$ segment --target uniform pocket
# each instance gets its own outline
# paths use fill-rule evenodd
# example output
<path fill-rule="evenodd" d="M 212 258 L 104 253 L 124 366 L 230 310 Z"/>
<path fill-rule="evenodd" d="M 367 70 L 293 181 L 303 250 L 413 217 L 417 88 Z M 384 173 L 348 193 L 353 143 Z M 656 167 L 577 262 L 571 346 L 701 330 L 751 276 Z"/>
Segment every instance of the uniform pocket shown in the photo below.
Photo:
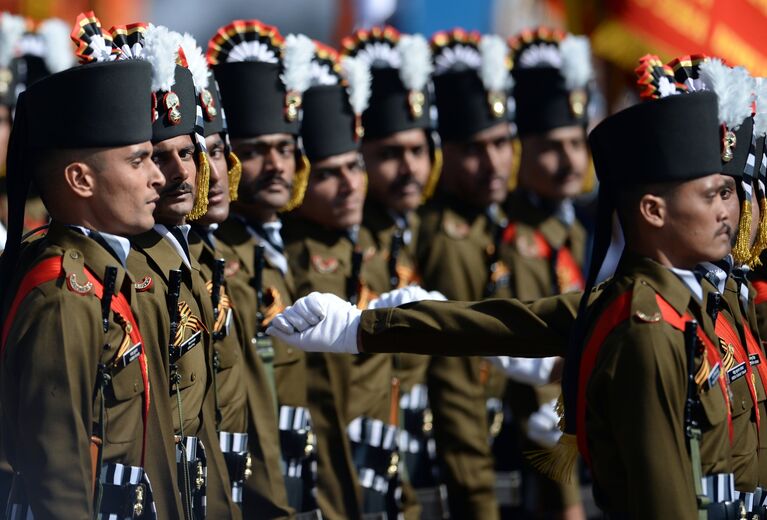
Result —
<path fill-rule="evenodd" d="M 725 420 L 727 416 L 727 405 L 718 382 L 715 385 L 702 391 L 699 395 L 702 410 L 706 421 L 709 425 L 713 426 L 718 424 Z"/>
<path fill-rule="evenodd" d="M 139 360 L 137 359 L 125 366 L 112 372 L 111 384 L 106 390 L 105 430 L 107 441 L 111 443 L 120 443 L 131 442 L 136 439 L 137 425 L 141 424 L 143 411 L 142 406 L 142 398 L 145 389 Z M 94 409 L 94 413 L 98 414 L 98 401 Z M 98 418 L 96 414 L 94 418 Z"/>

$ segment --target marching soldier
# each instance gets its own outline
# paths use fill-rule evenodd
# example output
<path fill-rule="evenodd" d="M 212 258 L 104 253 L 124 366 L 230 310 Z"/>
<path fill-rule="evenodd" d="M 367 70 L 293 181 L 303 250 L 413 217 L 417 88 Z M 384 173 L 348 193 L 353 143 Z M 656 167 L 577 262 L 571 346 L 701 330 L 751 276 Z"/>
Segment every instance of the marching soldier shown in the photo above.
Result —
<path fill-rule="evenodd" d="M 432 59 L 428 42 L 420 35 L 400 35 L 394 28 L 388 27 L 360 30 L 342 42 L 342 54 L 361 58 L 370 64 L 372 78 L 370 104 L 361 117 L 365 132 L 361 147 L 369 183 L 362 224 L 372 235 L 376 250 L 375 261 L 369 261 L 366 271 L 366 283 L 373 291 L 379 294 L 420 282 L 416 258 L 419 218 L 415 210 L 433 193 L 442 166 L 438 139 L 432 130 L 430 94 Z M 399 436 L 399 452 L 406 471 L 401 473 L 403 498 L 406 518 L 443 518 L 442 501 L 434 474 L 433 445 L 425 375 L 429 360 L 426 356 L 401 354 L 392 357 L 391 407 L 398 415 L 389 419 L 392 424 L 398 424 L 402 431 Z M 416 508 L 413 487 L 417 489 L 422 508 Z"/>
<path fill-rule="evenodd" d="M 290 35 L 285 43 L 276 28 L 254 20 L 240 20 L 221 28 L 210 41 L 208 57 L 219 83 L 233 150 L 242 161 L 239 188 L 229 218 L 221 224 L 215 234 L 226 260 L 226 280 L 237 311 L 238 328 L 245 351 L 252 475 L 244 486 L 244 513 L 246 517 L 283 518 L 295 511 L 299 518 L 316 518 L 318 512 L 314 494 L 315 485 L 312 467 L 313 437 L 306 390 L 305 354 L 265 335 L 264 331 L 271 318 L 292 302 L 293 284 L 282 240 L 280 213 L 301 204 L 309 166 L 298 142 L 301 85 L 291 81 L 286 86 L 284 78 L 300 81 L 308 73 L 311 57 L 301 59 L 301 40 Z M 261 55 L 249 54 L 257 44 L 270 51 Z"/>
<path fill-rule="evenodd" d="M 611 215 L 617 209 L 627 246 L 613 279 L 596 291 L 586 309 L 586 319 L 577 323 L 573 331 L 554 322 L 538 325 L 536 333 L 529 336 L 526 323 L 517 328 L 515 318 L 523 306 L 512 300 L 470 304 L 416 303 L 405 309 L 359 312 L 328 296 L 320 302 L 325 320 L 294 338 L 308 349 L 350 352 L 358 349 L 368 352 L 406 351 L 429 352 L 430 331 L 482 338 L 476 349 L 484 354 L 514 351 L 514 355 L 537 356 L 563 353 L 553 344 L 573 333 L 584 339 L 573 341 L 565 378 L 566 432 L 549 458 L 543 457 L 550 473 L 568 474 L 575 461 L 576 445 L 593 470 L 598 501 L 609 515 L 637 518 L 686 517 L 696 511 L 711 518 L 733 518 L 737 513 L 730 447 L 731 429 L 730 399 L 713 322 L 705 307 L 710 289 L 693 272 L 697 263 L 717 261 L 728 254 L 734 233 L 732 199 L 735 189 L 732 178 L 721 175 L 721 153 L 729 154 L 732 139 L 721 141 L 716 95 L 707 91 L 675 96 L 679 89 L 671 74 L 645 76 L 655 98 L 607 118 L 591 133 L 590 140 L 601 185 L 600 216 L 604 218 L 596 236 L 593 258 L 597 268 L 608 246 Z M 274 321 L 272 332 L 287 339 L 293 322 Z M 540 300 L 539 306 L 571 306 L 570 296 Z M 442 352 L 459 354 L 463 349 L 460 341 L 440 342 Z M 629 406 L 631 398 L 641 394 L 641 406 Z M 316 317 L 303 315 L 302 322 L 317 323 Z M 347 334 L 344 324 L 351 324 L 358 334 Z M 292 309 L 308 310 L 308 301 Z"/>
<path fill-rule="evenodd" d="M 132 237 L 128 268 L 137 280 L 135 286 L 140 304 L 138 317 L 146 336 L 156 341 L 150 356 L 150 371 L 157 389 L 160 420 L 147 439 L 150 448 L 162 447 L 176 455 L 169 460 L 158 457 L 152 459 L 150 469 L 166 472 L 163 483 L 172 482 L 180 493 L 165 492 L 164 500 L 177 503 L 178 515 L 190 520 L 208 515 L 218 518 L 240 517 L 231 499 L 231 486 L 215 428 L 215 404 L 212 384 L 213 350 L 209 331 L 213 329 L 212 304 L 200 274 L 199 262 L 189 252 L 187 219 L 197 219 L 206 213 L 209 182 L 209 166 L 204 143 L 202 121 L 196 122 L 197 102 L 193 73 L 185 65 L 196 59 L 179 52 L 182 37 L 164 27 L 140 24 L 112 28 L 111 35 L 115 47 L 129 49 L 132 58 L 149 61 L 153 65 L 152 88 L 155 102 L 152 129 L 152 159 L 166 179 L 154 212 L 155 226 L 147 232 Z M 85 18 L 80 24 L 96 28 L 97 20 Z M 177 470 L 168 475 L 168 466 Z"/>
<path fill-rule="evenodd" d="M 248 447 L 246 389 L 244 383 L 245 363 L 239 330 L 239 321 L 225 279 L 225 262 L 221 248 L 214 236 L 215 229 L 228 217 L 230 196 L 236 195 L 240 164 L 229 143 L 218 89 L 214 79 L 208 70 L 206 59 L 194 39 L 185 34 L 180 44 L 194 77 L 195 91 L 202 104 L 205 140 L 210 169 L 207 210 L 203 216 L 192 222 L 189 237 L 189 253 L 200 263 L 200 273 L 211 298 L 213 322 L 210 332 L 214 348 L 212 377 L 216 430 L 232 486 L 232 500 L 240 506 L 242 502 L 242 488 L 251 471 Z"/>
<path fill-rule="evenodd" d="M 88 64 L 55 74 L 32 85 L 19 97 L 11 140 L 7 175 L 10 200 L 10 239 L 3 258 L 1 290 L 5 297 L 2 342 L 2 371 L 3 439 L 16 477 L 6 513 L 7 518 L 87 518 L 132 515 L 137 518 L 155 518 L 152 490 L 143 466 L 152 457 L 147 448 L 147 424 L 159 417 L 147 370 L 146 329 L 138 327 L 134 281 L 126 269 L 130 236 L 151 229 L 158 193 L 165 182 L 151 159 L 151 67 L 143 62 L 123 61 Z M 20 245 L 26 193 L 33 182 L 53 219 L 44 237 Z"/>
<path fill-rule="evenodd" d="M 509 194 L 504 206 L 508 220 L 499 247 L 499 255 L 508 271 L 506 293 L 525 302 L 564 292 L 584 290 L 582 271 L 586 242 L 586 232 L 576 217 L 572 199 L 581 193 L 589 162 L 586 134 L 589 81 L 593 76 L 587 39 L 541 28 L 533 31 L 525 31 L 510 41 L 513 61 L 512 75 L 514 79 L 515 121 L 521 145 L 520 163 L 517 188 Z M 504 400 L 509 404 L 519 439 L 515 443 L 523 452 L 542 449 L 541 443 L 555 442 L 558 431 L 555 424 L 553 433 L 539 427 L 537 421 L 529 421 L 530 416 L 553 411 L 555 401 L 561 392 L 558 384 L 547 384 L 557 359 L 551 357 L 534 373 L 528 373 L 519 365 L 507 384 Z M 578 479 L 566 484 L 551 481 L 526 465 L 523 480 L 527 514 L 538 516 L 555 515 L 572 519 L 584 517 Z M 502 448 L 510 439 L 502 437 L 495 441 Z M 504 461 L 496 460 L 497 467 L 503 468 Z"/>
<path fill-rule="evenodd" d="M 418 260 L 425 288 L 440 291 L 450 299 L 477 300 L 495 295 L 504 287 L 504 270 L 497 255 L 498 243 L 506 220 L 500 205 L 506 197 L 508 179 L 513 159 L 507 115 L 508 51 L 506 44 L 496 37 L 455 30 L 450 33 L 438 33 L 433 36 L 435 98 L 439 116 L 438 129 L 443 143 L 444 163 L 436 194 L 420 211 L 421 220 Z M 485 395 L 490 382 L 488 365 L 477 357 L 461 358 L 433 357 L 426 373 L 434 424 L 433 429 L 442 469 L 441 475 L 447 487 L 450 515 L 459 518 L 498 518 L 498 506 L 495 498 L 493 462 L 488 441 L 488 425 L 485 409 Z"/>

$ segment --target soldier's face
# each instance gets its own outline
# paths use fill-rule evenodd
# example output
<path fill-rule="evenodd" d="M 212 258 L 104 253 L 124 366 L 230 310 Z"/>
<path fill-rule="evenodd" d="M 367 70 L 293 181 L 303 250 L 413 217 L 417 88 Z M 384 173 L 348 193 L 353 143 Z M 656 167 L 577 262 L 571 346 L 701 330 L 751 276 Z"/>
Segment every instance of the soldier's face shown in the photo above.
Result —
<path fill-rule="evenodd" d="M 519 180 L 521 186 L 546 199 L 561 200 L 575 197 L 581 193 L 588 166 L 589 157 L 585 129 L 580 126 L 568 126 L 554 129 L 541 134 L 525 136 L 520 138 L 522 149 L 520 161 Z"/>
<path fill-rule="evenodd" d="M 312 164 L 307 189 L 303 203 L 297 210 L 300 214 L 325 227 L 336 229 L 345 229 L 361 223 L 365 193 L 366 179 L 363 165 L 359 154 L 355 151 L 337 155 Z"/>
<path fill-rule="evenodd" d="M 289 134 L 270 134 L 252 138 L 243 138 L 232 141 L 233 150 L 242 162 L 242 173 L 238 191 L 238 203 L 250 205 L 257 205 L 275 211 L 284 207 L 290 199 L 296 168 L 296 144 L 295 137 Z"/>
<path fill-rule="evenodd" d="M 195 149 L 191 137 L 187 135 L 182 135 L 158 143 L 153 146 L 152 158 L 165 178 L 165 186 L 161 192 L 159 201 L 155 213 L 156 223 L 172 226 L 183 224 L 186 216 L 191 210 L 194 204 L 196 173 L 197 167 L 194 156 Z"/>
<path fill-rule="evenodd" d="M 99 226 L 96 230 L 123 236 L 135 235 L 149 230 L 155 224 L 153 214 L 165 181 L 163 176 L 151 159 L 152 151 L 152 143 L 146 142 L 140 144 L 117 148 L 101 150 L 95 154 L 95 161 L 88 161 L 95 172 L 93 186 L 92 206 L 95 215 L 93 227 Z"/>
<path fill-rule="evenodd" d="M 368 188 L 370 196 L 387 208 L 402 213 L 415 209 L 420 205 L 423 189 L 428 179 L 432 163 L 429 152 L 429 148 L 426 132 L 421 129 L 411 129 L 380 139 L 365 141 L 361 148 L 368 176 L 369 184 Z"/>
<path fill-rule="evenodd" d="M 223 222 L 228 217 L 229 211 L 229 192 L 228 169 L 224 144 L 220 134 L 217 133 L 210 136 L 206 137 L 206 145 L 210 166 L 210 178 L 208 202 L 208 208 L 206 214 L 197 221 L 203 225 L 209 225 Z"/>
<path fill-rule="evenodd" d="M 656 216 L 657 224 L 662 230 L 664 244 L 663 248 L 673 265 L 682 268 L 691 268 L 700 262 L 721 260 L 730 253 L 732 240 L 737 224 L 737 220 L 733 221 L 733 200 L 737 206 L 734 178 L 718 174 L 714 174 L 695 180 L 681 183 L 668 195 L 664 197 Z"/>
<path fill-rule="evenodd" d="M 493 203 L 500 203 L 505 200 L 508 190 L 508 182 L 513 160 L 513 151 L 510 138 L 509 124 L 504 122 L 477 133 L 465 142 L 445 142 L 443 146 L 444 162 L 441 182 L 455 195 L 475 206 L 484 208 Z"/>

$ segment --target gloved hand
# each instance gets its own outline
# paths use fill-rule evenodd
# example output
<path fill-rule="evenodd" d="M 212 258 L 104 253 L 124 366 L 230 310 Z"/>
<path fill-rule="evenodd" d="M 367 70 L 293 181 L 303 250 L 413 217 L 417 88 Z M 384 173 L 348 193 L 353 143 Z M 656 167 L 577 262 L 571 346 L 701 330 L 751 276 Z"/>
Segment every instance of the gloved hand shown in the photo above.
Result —
<path fill-rule="evenodd" d="M 557 400 L 555 399 L 550 402 L 542 404 L 539 409 L 531 414 L 528 421 L 528 429 L 527 434 L 530 439 L 546 448 L 550 448 L 555 446 L 562 434 L 558 426 L 559 421 L 559 417 L 555 409 Z"/>
<path fill-rule="evenodd" d="M 357 336 L 361 311 L 346 301 L 332 294 L 315 292 L 298 300 L 273 319 L 266 333 L 304 351 L 314 352 L 358 353 Z"/>
<path fill-rule="evenodd" d="M 402 288 L 394 290 L 381 294 L 378 298 L 371 301 L 368 305 L 368 309 L 374 309 L 394 307 L 415 301 L 428 300 L 434 300 L 443 301 L 447 299 L 443 294 L 437 291 L 427 291 L 417 285 L 409 285 Z"/>
<path fill-rule="evenodd" d="M 539 386 L 550 382 L 552 371 L 556 363 L 559 358 L 555 357 L 541 358 L 521 358 L 505 356 L 488 356 L 486 358 L 503 371 L 508 378 L 516 382 L 535 386 Z"/>

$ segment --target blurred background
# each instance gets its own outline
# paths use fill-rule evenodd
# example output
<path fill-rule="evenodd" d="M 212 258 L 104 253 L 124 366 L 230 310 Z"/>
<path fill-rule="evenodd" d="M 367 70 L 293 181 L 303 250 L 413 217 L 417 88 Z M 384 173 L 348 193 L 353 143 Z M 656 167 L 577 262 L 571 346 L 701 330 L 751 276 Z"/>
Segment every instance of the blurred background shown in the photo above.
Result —
<path fill-rule="evenodd" d="M 767 76 L 767 46 L 760 45 L 767 23 L 767 0 L 235 0 L 0 0 L 0 8 L 37 19 L 55 16 L 73 22 L 80 11 L 94 10 L 105 26 L 140 21 L 150 21 L 192 33 L 202 45 L 210 38 L 218 27 L 238 18 L 255 18 L 277 26 L 283 35 L 300 32 L 331 45 L 337 45 L 341 38 L 357 28 L 387 23 L 404 32 L 430 35 L 438 30 L 456 27 L 510 36 L 530 26 L 547 25 L 590 36 L 599 74 L 600 89 L 604 95 L 603 112 L 611 112 L 634 101 L 633 71 L 639 57 L 647 53 L 659 54 L 664 61 L 680 54 L 705 53 L 723 57 L 732 65 L 745 65 L 755 76 Z"/>

